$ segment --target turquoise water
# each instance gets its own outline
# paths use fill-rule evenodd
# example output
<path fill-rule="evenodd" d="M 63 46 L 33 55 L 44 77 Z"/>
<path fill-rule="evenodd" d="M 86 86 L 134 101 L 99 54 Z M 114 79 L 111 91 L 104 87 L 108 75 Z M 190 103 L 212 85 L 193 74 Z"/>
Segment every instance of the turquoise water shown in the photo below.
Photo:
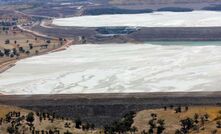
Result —
<path fill-rule="evenodd" d="M 156 45 L 177 45 L 192 46 L 221 46 L 221 41 L 151 41 L 149 42 L 150 41 L 144 43 L 146 43 Z"/>

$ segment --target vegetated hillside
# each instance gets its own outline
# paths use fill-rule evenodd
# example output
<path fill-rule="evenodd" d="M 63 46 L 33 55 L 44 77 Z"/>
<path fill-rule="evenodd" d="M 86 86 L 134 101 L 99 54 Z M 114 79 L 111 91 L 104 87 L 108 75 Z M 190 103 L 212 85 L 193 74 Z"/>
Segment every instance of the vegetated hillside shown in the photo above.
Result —
<path fill-rule="evenodd" d="M 178 106 L 178 107 L 171 106 L 158 109 L 150 109 L 141 111 L 136 113 L 132 112 L 125 113 L 121 118 L 113 122 L 106 121 L 107 124 L 103 124 L 103 128 L 97 128 L 94 125 L 87 122 L 82 122 L 80 118 L 75 119 L 74 121 L 69 119 L 66 117 L 60 117 L 53 113 L 39 112 L 27 110 L 16 107 L 6 106 L 0 105 L 0 133 L 3 134 L 11 133 L 12 134 L 16 133 L 35 134 L 39 133 L 42 134 L 82 134 L 105 134 L 115 134 L 119 133 L 130 134 L 191 134 L 217 134 L 221 133 L 221 107 L 215 106 L 195 106 L 187 107 L 189 106 L 182 107 Z"/>
<path fill-rule="evenodd" d="M 206 106 L 202 106 L 200 107 L 167 107 L 160 109 L 148 110 L 144 110 L 137 113 L 134 119 L 133 127 L 134 126 L 137 128 L 137 132 L 145 134 L 144 132 L 148 133 L 149 132 L 154 131 L 155 134 L 158 130 L 163 130 L 163 133 L 170 134 L 181 134 L 185 133 L 190 134 L 220 134 L 221 132 L 221 107 Z"/>
<path fill-rule="evenodd" d="M 75 133 L 80 134 L 91 133 L 98 133 L 99 130 L 95 130 L 95 126 L 86 122 L 81 122 L 81 120 L 77 119 L 74 121 L 64 117 L 59 117 L 52 113 L 36 112 L 19 108 L 15 107 L 6 106 L 0 105 L 0 134 L 18 134 L 22 133 L 27 134 L 70 134 Z"/>

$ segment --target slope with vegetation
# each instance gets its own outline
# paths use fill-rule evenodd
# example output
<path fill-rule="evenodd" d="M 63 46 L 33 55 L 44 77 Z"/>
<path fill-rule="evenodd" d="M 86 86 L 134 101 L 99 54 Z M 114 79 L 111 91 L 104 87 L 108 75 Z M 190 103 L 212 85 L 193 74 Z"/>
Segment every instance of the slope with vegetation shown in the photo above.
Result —
<path fill-rule="evenodd" d="M 3 106 L 1 104 L 0 109 L 0 133 L 3 134 L 71 134 L 76 133 L 80 134 L 85 133 L 100 133 L 100 130 L 96 129 L 95 128 L 94 124 L 90 124 L 86 122 L 82 122 L 80 119 L 72 120 L 69 119 L 64 117 L 59 117 L 54 113 L 36 112 L 19 108 L 15 107 Z"/>
<path fill-rule="evenodd" d="M 157 109 L 145 110 L 138 112 L 134 120 L 133 126 L 136 126 L 139 134 L 140 133 L 146 134 L 153 133 L 180 134 L 217 134 L 221 133 L 221 107 L 209 106 L 187 107 L 176 107 L 170 106 L 172 107 L 166 107 L 161 109 Z"/>
<path fill-rule="evenodd" d="M 172 106 L 166 107 L 159 109 L 150 109 L 141 111 L 136 113 L 134 112 L 129 112 L 125 114 L 121 119 L 111 122 L 107 120 L 107 124 L 103 124 L 103 129 L 102 127 L 96 128 L 96 126 L 89 122 L 84 122 L 79 118 L 77 117 L 73 120 L 66 117 L 62 117 L 58 116 L 53 112 L 49 113 L 22 109 L 17 107 L 13 107 L 0 105 L 0 133 L 7 134 L 18 134 L 22 133 L 27 134 L 87 134 L 150 134 L 221 134 L 221 107 L 215 106 L 195 106 L 187 107 L 189 106 L 182 107 L 180 106 L 176 107 Z"/>

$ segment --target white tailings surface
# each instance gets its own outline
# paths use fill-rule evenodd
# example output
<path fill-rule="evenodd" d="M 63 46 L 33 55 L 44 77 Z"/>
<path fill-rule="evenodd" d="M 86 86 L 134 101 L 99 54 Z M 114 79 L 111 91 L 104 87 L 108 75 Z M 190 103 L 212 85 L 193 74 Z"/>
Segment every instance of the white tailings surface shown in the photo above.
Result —
<path fill-rule="evenodd" d="M 109 15 L 87 16 L 83 16 L 67 18 L 54 19 L 53 22 L 54 25 L 62 26 L 66 26 L 87 27 L 96 27 L 117 26 L 122 26 L 143 27 L 200 27 L 217 26 L 221 26 L 221 12 L 211 11 L 194 11 L 192 12 L 159 12 L 140 14 L 125 14 Z"/>
<path fill-rule="evenodd" d="M 135 45 L 129 44 L 120 45 L 112 44 L 110 45 L 80 45 L 72 46 L 64 51 L 49 54 L 25 59 L 18 62 L 18 64 L 0 75 L 0 93 L 7 94 L 50 94 L 73 93 L 95 93 L 144 92 L 148 92 L 199 91 L 221 91 L 221 46 L 165 46 L 145 44 L 139 44 Z"/>

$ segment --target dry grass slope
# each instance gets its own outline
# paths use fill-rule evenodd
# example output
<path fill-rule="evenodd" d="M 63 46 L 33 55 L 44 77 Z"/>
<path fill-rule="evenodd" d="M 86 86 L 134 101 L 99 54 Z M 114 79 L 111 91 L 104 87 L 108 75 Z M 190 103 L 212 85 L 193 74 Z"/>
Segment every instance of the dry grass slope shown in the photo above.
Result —
<path fill-rule="evenodd" d="M 88 133 L 92 134 L 96 134 L 100 133 L 100 130 L 97 129 L 93 130 L 84 131 L 81 129 L 77 129 L 75 128 L 75 124 L 72 120 L 64 119 L 54 119 L 53 122 L 47 118 L 40 121 L 39 117 L 35 114 L 34 115 L 34 120 L 33 125 L 35 128 L 35 130 L 37 130 L 41 132 L 41 130 L 47 131 L 52 130 L 60 130 L 60 133 L 62 134 L 68 131 L 72 133 L 83 134 Z M 25 116 L 25 117 L 31 112 L 35 113 L 35 112 L 28 110 L 16 107 L 7 106 L 3 105 L 0 105 L 0 119 L 3 118 L 3 120 L 4 120 L 2 124 L 0 124 L 0 134 L 8 134 L 7 129 L 10 125 L 11 127 L 11 123 L 7 123 L 5 120 L 6 116 L 9 112 L 20 112 L 21 114 L 21 116 Z M 21 123 L 19 130 L 21 132 L 25 132 L 23 133 L 28 134 L 32 133 L 29 128 L 28 124 L 24 119 Z M 65 124 L 69 124 L 67 128 L 65 125 Z"/>
<path fill-rule="evenodd" d="M 207 122 L 205 122 L 205 126 L 200 128 L 199 132 L 195 131 L 191 131 L 190 133 L 195 134 L 195 133 L 202 134 L 212 134 L 210 133 L 214 130 L 217 130 L 217 134 L 219 134 L 221 133 L 221 129 L 217 129 L 216 127 L 216 123 L 219 119 L 221 114 L 220 113 L 221 107 L 211 106 L 203 106 L 199 107 L 189 107 L 187 111 L 181 110 L 185 111 L 180 113 L 175 113 L 175 110 L 173 109 L 168 108 L 167 110 L 161 109 L 144 110 L 137 113 L 137 114 L 134 119 L 134 123 L 133 126 L 136 126 L 138 129 L 138 133 L 140 133 L 144 130 L 147 132 L 149 128 L 148 121 L 151 120 L 151 113 L 156 113 L 159 119 L 161 119 L 165 120 L 165 134 L 174 134 L 176 130 L 180 128 L 180 120 L 187 118 L 187 117 L 194 118 L 195 113 L 197 113 L 199 116 L 204 115 L 207 113 L 209 116 L 209 121 Z"/>

